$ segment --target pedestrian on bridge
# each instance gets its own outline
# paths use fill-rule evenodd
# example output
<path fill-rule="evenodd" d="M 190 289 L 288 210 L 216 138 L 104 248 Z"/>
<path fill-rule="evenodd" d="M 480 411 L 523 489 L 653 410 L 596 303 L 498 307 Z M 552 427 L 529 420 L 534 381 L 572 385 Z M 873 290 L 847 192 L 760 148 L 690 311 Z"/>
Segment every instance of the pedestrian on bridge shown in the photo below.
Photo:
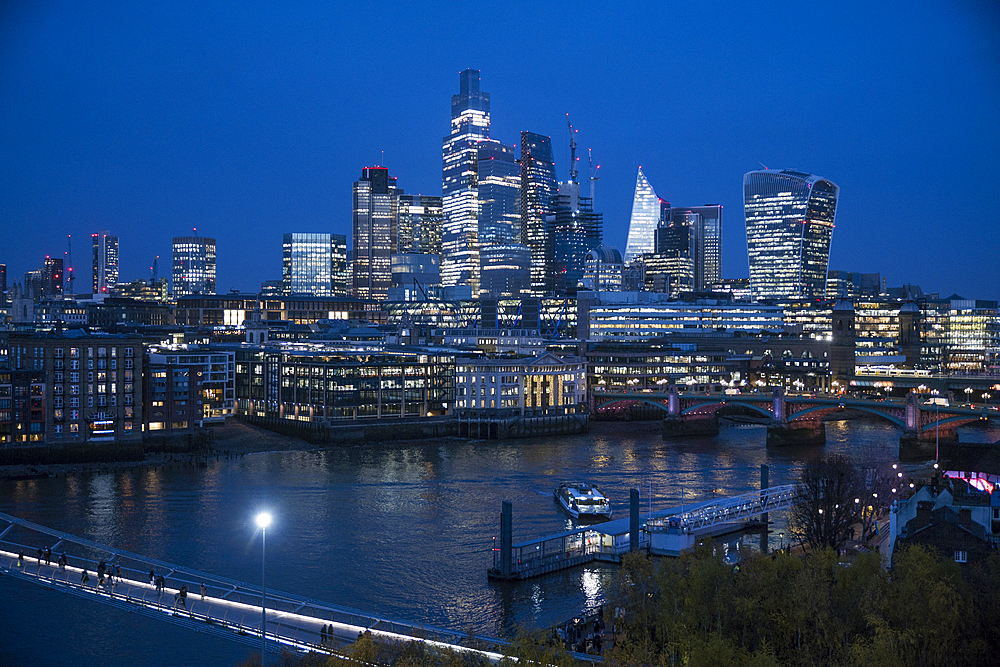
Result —
<path fill-rule="evenodd" d="M 81 583 L 85 585 L 89 583 L 90 579 L 89 575 L 86 569 L 83 569 L 81 577 Z"/>
<path fill-rule="evenodd" d="M 45 563 L 48 567 L 50 565 L 51 561 L 52 552 L 50 547 L 47 547 L 45 553 Z"/>
<path fill-rule="evenodd" d="M 186 604 L 187 588 L 186 584 L 181 586 L 181 587 L 177 594 L 175 594 L 175 607 L 179 606 L 180 607 L 186 610 Z"/>
<path fill-rule="evenodd" d="M 120 566 L 116 565 L 115 568 L 115 576 L 119 581 L 120 582 L 122 578 L 121 570 Z"/>
<path fill-rule="evenodd" d="M 44 554 L 43 548 L 40 545 L 37 550 L 37 560 L 39 565 L 41 565 Z"/>
<path fill-rule="evenodd" d="M 204 583 L 202 582 L 200 586 L 200 590 L 201 598 L 204 602 L 207 593 L 207 589 Z"/>
<path fill-rule="evenodd" d="M 149 584 L 153 586 L 155 578 L 154 571 L 151 569 L 149 573 Z"/>
<path fill-rule="evenodd" d="M 64 551 L 60 557 L 58 563 L 59 561 L 59 564 L 60 570 L 65 571 L 65 568 L 67 564 L 67 557 Z"/>
<path fill-rule="evenodd" d="M 24 554 L 22 550 L 18 555 L 17 567 L 23 567 L 24 565 Z"/>
<path fill-rule="evenodd" d="M 163 575 L 157 575 L 156 580 L 156 591 L 162 595 L 163 589 L 165 585 L 165 580 Z"/>

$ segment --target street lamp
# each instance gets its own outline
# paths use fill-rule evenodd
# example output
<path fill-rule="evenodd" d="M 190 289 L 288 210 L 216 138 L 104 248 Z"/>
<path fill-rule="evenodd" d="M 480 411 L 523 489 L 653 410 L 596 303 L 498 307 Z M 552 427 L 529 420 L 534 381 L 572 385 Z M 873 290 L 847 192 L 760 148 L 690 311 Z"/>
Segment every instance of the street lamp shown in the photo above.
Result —
<path fill-rule="evenodd" d="M 783 551 L 783 541 L 784 533 L 779 531 L 779 535 L 780 541 L 779 551 Z"/>
<path fill-rule="evenodd" d="M 262 533 L 262 622 L 261 629 L 262 641 L 261 664 L 264 667 L 266 658 L 266 589 L 265 584 L 266 528 L 271 524 L 272 518 L 271 514 L 267 512 L 261 512 L 256 516 L 255 520 Z"/>
<path fill-rule="evenodd" d="M 973 391 L 972 387 L 967 387 L 964 391 L 966 393 L 967 397 L 967 404 L 970 400 L 971 395 Z"/>

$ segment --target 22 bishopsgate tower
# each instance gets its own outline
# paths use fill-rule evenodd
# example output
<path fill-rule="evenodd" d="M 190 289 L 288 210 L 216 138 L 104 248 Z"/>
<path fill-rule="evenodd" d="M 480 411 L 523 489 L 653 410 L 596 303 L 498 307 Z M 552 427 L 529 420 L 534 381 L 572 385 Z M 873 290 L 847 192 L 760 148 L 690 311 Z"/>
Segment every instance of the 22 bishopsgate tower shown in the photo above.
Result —
<path fill-rule="evenodd" d="M 839 191 L 839 186 L 821 177 L 792 170 L 774 171 L 751 171 L 744 176 L 744 198 L 751 289 L 753 299 L 824 298 L 831 240 Z"/>

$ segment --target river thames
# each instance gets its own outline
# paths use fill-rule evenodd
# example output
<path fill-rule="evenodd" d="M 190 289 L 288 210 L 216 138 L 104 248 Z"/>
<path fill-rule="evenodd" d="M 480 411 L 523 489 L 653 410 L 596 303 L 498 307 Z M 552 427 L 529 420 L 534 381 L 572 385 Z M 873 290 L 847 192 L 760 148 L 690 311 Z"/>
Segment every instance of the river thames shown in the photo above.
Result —
<path fill-rule="evenodd" d="M 553 500 L 552 490 L 559 482 L 580 479 L 597 483 L 611 499 L 618 518 L 627 516 L 629 488 L 640 487 L 643 506 L 658 509 L 757 489 L 761 464 L 769 464 L 771 485 L 794 482 L 809 457 L 876 451 L 895 461 L 900 431 L 883 423 L 859 420 L 827 423 L 827 447 L 766 449 L 762 427 L 724 427 L 717 437 L 663 441 L 653 424 L 599 424 L 587 435 L 496 442 L 450 440 L 384 447 L 352 447 L 253 454 L 196 465 L 186 464 L 0 483 L 0 511 L 118 548 L 259 585 L 261 546 L 252 521 L 255 512 L 267 508 L 275 517 L 267 536 L 267 586 L 396 619 L 504 637 L 518 629 L 547 627 L 601 604 L 615 566 L 592 565 L 515 583 L 489 584 L 486 575 L 503 499 L 513 501 L 515 542 L 565 530 L 574 525 Z M 251 653 L 245 646 L 7 578 L 0 581 L 0 616 L 6 623 L 0 644 L 0 664 L 28 666 L 77 663 L 102 666 L 203 664 L 234 665 Z M 998 430 L 960 430 L 962 441 L 992 442 L 1000 439 Z M 779 530 L 787 533 L 784 512 L 772 514 L 772 546 L 777 546 Z M 902 466 L 911 473 L 917 464 Z"/>

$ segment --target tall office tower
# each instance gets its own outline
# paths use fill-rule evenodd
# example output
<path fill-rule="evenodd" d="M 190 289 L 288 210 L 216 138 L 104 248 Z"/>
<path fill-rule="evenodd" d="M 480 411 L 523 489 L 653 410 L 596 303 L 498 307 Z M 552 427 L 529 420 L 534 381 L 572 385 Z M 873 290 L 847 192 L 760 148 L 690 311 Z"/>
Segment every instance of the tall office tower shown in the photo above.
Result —
<path fill-rule="evenodd" d="M 657 274 L 665 276 L 663 291 L 675 297 L 682 291 L 691 291 L 695 289 L 696 277 L 696 240 L 695 227 L 697 223 L 697 216 L 693 214 L 675 214 L 667 203 L 664 211 L 669 217 L 662 219 L 656 231 L 655 254 L 646 256 L 646 281 L 655 283 Z"/>
<path fill-rule="evenodd" d="M 335 297 L 346 297 L 348 293 L 348 285 L 351 281 L 351 275 L 348 268 L 348 252 L 346 235 L 340 234 L 331 234 L 331 295 Z"/>
<path fill-rule="evenodd" d="M 702 292 L 710 290 L 711 286 L 721 279 L 722 205 L 707 205 L 696 207 L 672 207 L 664 201 L 661 205 L 660 228 L 669 227 L 672 221 L 682 222 L 689 228 L 690 242 L 690 258 L 693 263 L 693 272 L 690 283 L 685 289 Z"/>
<path fill-rule="evenodd" d="M 839 190 L 838 186 L 821 177 L 792 170 L 774 171 L 751 171 L 744 176 L 744 200 L 751 288 L 754 300 L 793 298 L 824 298 L 831 239 Z"/>
<path fill-rule="evenodd" d="M 109 235 L 107 230 L 92 234 L 93 258 L 93 272 L 92 289 L 94 294 L 107 294 L 113 290 L 118 281 L 119 269 L 118 250 L 118 237 Z"/>
<path fill-rule="evenodd" d="M 172 293 L 174 298 L 196 294 L 216 294 L 216 239 L 207 237 L 187 236 L 187 237 L 173 237 L 173 252 Z"/>
<path fill-rule="evenodd" d="M 316 296 L 332 296 L 332 290 L 333 246 L 330 234 L 316 233 L 284 233 L 283 238 L 283 265 L 282 288 L 285 295 L 298 294 Z"/>
<path fill-rule="evenodd" d="M 0 307 L 5 307 L 7 303 L 7 268 L 5 264 L 0 264 Z"/>
<path fill-rule="evenodd" d="M 521 243 L 531 249 L 531 270 L 532 292 L 541 296 L 554 289 L 549 271 L 553 252 L 551 235 L 547 233 L 546 221 L 557 192 L 557 184 L 550 137 L 522 130 L 521 137 Z"/>
<path fill-rule="evenodd" d="M 442 246 L 442 232 L 444 217 L 441 197 L 432 196 L 400 194 L 399 198 L 398 213 L 397 240 L 397 253 L 441 254 Z"/>
<path fill-rule="evenodd" d="M 520 216 L 521 168 L 517 160 L 517 149 L 492 139 L 479 142 L 478 155 L 478 189 L 479 211 L 478 237 L 480 246 L 517 244 L 520 240 Z"/>
<path fill-rule="evenodd" d="M 399 192 L 396 187 L 396 178 L 389 175 L 387 167 L 365 167 L 360 178 L 353 186 L 353 294 L 356 298 L 386 300 L 391 282 L 391 270 L 390 257 L 396 250 L 395 238 L 397 229 Z"/>
<path fill-rule="evenodd" d="M 654 252 L 654 237 L 660 211 L 659 200 L 644 174 L 640 165 L 638 170 L 624 260 L 626 264 L 630 263 L 641 255 Z"/>
<path fill-rule="evenodd" d="M 549 267 L 553 290 L 559 294 L 575 293 L 584 275 L 585 263 L 588 252 L 600 246 L 603 242 L 602 215 L 593 211 L 590 198 L 581 196 L 579 183 L 571 181 L 559 184 L 551 215 L 547 216 L 548 232 L 552 240 L 552 255 Z"/>
<path fill-rule="evenodd" d="M 46 255 L 42 271 L 42 275 L 41 294 L 43 298 L 52 299 L 57 299 L 62 297 L 63 291 L 63 269 L 64 263 L 63 258 L 52 258 Z"/>
<path fill-rule="evenodd" d="M 482 270 L 481 294 L 490 298 L 519 298 L 522 292 L 531 292 L 530 271 L 531 254 L 528 247 L 518 244 L 496 245 L 484 246 L 481 251 Z"/>
<path fill-rule="evenodd" d="M 446 286 L 469 285 L 474 295 L 479 293 L 479 257 L 478 142 L 489 138 L 490 124 L 490 95 L 480 91 L 480 70 L 468 69 L 460 73 L 460 93 L 451 97 L 451 133 L 443 139 L 443 178 L 442 182 L 444 222 L 442 241 L 441 266 L 442 285 Z"/>

